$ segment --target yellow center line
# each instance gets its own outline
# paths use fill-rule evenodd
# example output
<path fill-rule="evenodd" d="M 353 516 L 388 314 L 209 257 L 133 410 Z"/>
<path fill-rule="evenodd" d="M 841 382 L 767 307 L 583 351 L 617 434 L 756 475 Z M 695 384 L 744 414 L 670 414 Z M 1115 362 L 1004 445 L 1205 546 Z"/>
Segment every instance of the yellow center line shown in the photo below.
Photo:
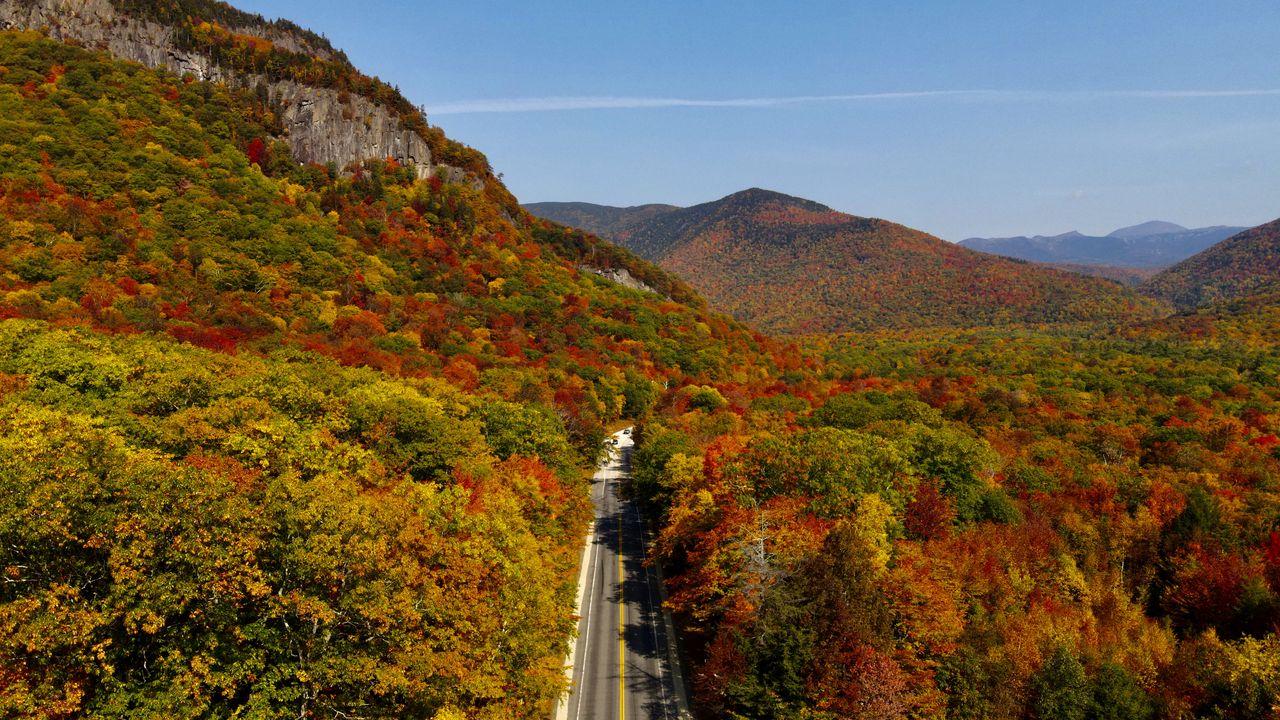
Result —
<path fill-rule="evenodd" d="M 620 511 L 618 521 L 618 581 L 619 617 L 619 685 L 620 689 L 619 702 L 619 720 L 625 720 L 626 697 L 625 684 L 625 601 L 623 593 L 624 580 L 623 571 L 623 547 L 622 516 Z"/>

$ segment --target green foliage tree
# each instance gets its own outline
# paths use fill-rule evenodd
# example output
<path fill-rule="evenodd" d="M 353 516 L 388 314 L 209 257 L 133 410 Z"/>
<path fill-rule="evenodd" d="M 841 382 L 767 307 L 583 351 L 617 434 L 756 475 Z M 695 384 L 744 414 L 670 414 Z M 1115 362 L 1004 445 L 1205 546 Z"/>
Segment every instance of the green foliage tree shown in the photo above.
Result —
<path fill-rule="evenodd" d="M 1149 720 L 1155 716 L 1156 710 L 1149 696 L 1138 684 L 1133 676 L 1122 666 L 1112 663 L 1103 663 L 1099 668 L 1093 680 L 1094 690 L 1094 702 L 1089 718 L 1099 720 Z"/>
<path fill-rule="evenodd" d="M 859 429 L 877 421 L 896 420 L 933 427 L 942 424 L 942 416 L 939 411 L 916 399 L 908 397 L 893 398 L 882 392 L 872 391 L 858 394 L 843 394 L 833 397 L 813 413 L 813 418 L 822 425 L 850 429 Z"/>
<path fill-rule="evenodd" d="M 900 513 L 914 493 L 915 469 L 894 444 L 882 438 L 857 432 L 832 428 L 823 428 L 796 433 L 786 437 L 765 437 L 754 442 L 744 457 L 741 471 L 761 499 L 787 495 L 812 497 L 815 511 L 825 516 L 834 518 L 852 513 L 862 495 L 876 493 Z"/>
<path fill-rule="evenodd" d="M 660 392 L 654 382 L 635 372 L 628 370 L 625 375 L 626 381 L 622 389 L 625 401 L 622 411 L 624 417 L 636 419 L 643 418 L 657 402 Z"/>
<path fill-rule="evenodd" d="M 494 400 L 483 402 L 478 409 L 478 415 L 482 423 L 485 440 L 499 458 L 505 459 L 514 456 L 535 457 L 565 476 L 572 476 L 579 465 L 579 457 L 567 441 L 563 424 L 548 408 Z"/>
<path fill-rule="evenodd" d="M 692 441 L 682 433 L 655 424 L 643 426 L 641 436 L 643 440 L 640 446 L 632 455 L 632 480 L 627 486 L 637 499 L 647 504 L 664 507 L 671 502 L 670 488 L 664 487 L 663 473 L 671 459 L 678 454 L 688 456 L 697 454 Z"/>
<path fill-rule="evenodd" d="M 940 480 L 943 492 L 954 502 L 958 518 L 963 522 L 981 519 L 988 478 L 993 475 L 998 463 L 998 457 L 986 442 L 951 427 L 930 428 L 916 425 L 901 441 L 910 460 L 920 474 Z"/>
<path fill-rule="evenodd" d="M 1030 706 L 1035 717 L 1045 720 L 1085 720 L 1092 712 L 1094 700 L 1083 667 L 1077 658 L 1067 648 L 1058 648 L 1031 679 L 1029 690 L 1031 694 Z"/>
<path fill-rule="evenodd" d="M 727 406 L 728 402 L 715 387 L 705 386 L 689 386 L 681 390 L 681 394 L 687 403 L 689 408 L 711 412 Z"/>
<path fill-rule="evenodd" d="M 307 352 L 285 351 L 272 358 L 231 356 L 181 345 L 164 337 L 99 335 L 28 321 L 0 321 L 0 392 L 0 570 L 0 651 L 8 658 L 0 700 L 4 714 L 114 715 L 136 713 L 172 717 L 327 712 L 426 715 L 447 704 L 517 717 L 561 689 L 561 649 L 571 627 L 572 575 L 586 505 L 580 486 L 531 457 L 496 458 L 476 422 L 460 420 L 484 403 L 439 382 L 397 382 L 368 370 L 345 369 Z M 542 446 L 569 453 L 562 433 L 541 440 Z M 527 621 L 510 627 L 503 619 L 526 611 Z M 534 425 L 555 434 L 554 423 Z"/>
<path fill-rule="evenodd" d="M 418 480 L 449 480 L 449 475 L 460 460 L 481 455 L 483 446 L 479 428 L 473 423 L 449 416 L 439 401 L 422 395 L 400 384 L 381 382 L 354 388 L 347 401 L 352 433 L 356 434 L 362 443 L 389 458 L 395 468 L 405 470 Z"/>

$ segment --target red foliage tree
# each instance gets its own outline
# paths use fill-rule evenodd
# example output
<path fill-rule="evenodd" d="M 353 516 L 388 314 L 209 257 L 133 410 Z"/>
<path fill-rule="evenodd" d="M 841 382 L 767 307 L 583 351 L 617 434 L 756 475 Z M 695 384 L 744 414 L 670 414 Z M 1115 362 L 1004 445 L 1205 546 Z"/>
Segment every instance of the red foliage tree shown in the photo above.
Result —
<path fill-rule="evenodd" d="M 917 489 L 916 496 L 907 506 L 903 521 L 905 528 L 911 536 L 924 540 L 933 540 L 945 538 L 949 535 L 956 512 L 951 502 L 941 491 L 938 481 L 934 479 L 921 483 Z"/>
<path fill-rule="evenodd" d="M 246 150 L 246 154 L 251 164 L 262 166 L 266 158 L 266 146 L 264 142 L 261 138 L 254 138 L 249 142 Z"/>

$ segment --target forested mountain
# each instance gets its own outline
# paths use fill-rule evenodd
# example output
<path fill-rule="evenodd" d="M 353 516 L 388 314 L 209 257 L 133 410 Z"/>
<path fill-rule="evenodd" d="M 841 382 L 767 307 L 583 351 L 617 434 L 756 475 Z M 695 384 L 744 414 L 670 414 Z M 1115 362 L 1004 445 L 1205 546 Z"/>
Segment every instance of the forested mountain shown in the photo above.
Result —
<path fill-rule="evenodd" d="M 366 160 L 392 158 L 402 165 L 413 166 L 421 178 L 430 174 L 434 165 L 445 164 L 480 175 L 489 174 L 484 156 L 446 138 L 438 128 L 429 127 L 423 114 L 392 85 L 359 72 L 343 54 L 322 37 L 285 20 L 270 21 L 214 0 L 0 0 L 0 27 L 46 31 L 53 38 L 92 48 L 104 48 L 115 56 L 201 80 L 220 81 L 249 91 L 264 111 L 258 114 L 266 129 L 289 145 L 293 157 L 304 162 L 335 165 L 339 170 Z"/>
<path fill-rule="evenodd" d="M 1183 308 L 1188 308 L 1280 289 L 1280 219 L 1237 234 L 1192 257 L 1156 275 L 1141 286 L 1143 292 Z"/>
<path fill-rule="evenodd" d="M 618 238 L 626 247 L 684 278 L 707 297 L 712 306 L 769 332 L 794 333 L 880 328 L 993 325 L 1026 322 L 1057 322 L 1140 317 L 1152 314 L 1154 305 L 1116 284 L 971 251 L 909 228 L 882 220 L 849 216 L 814 202 L 754 188 L 710 203 L 660 214 Z"/>
<path fill-rule="evenodd" d="M 661 204 L 649 204 L 623 208 L 578 202 L 544 202 L 524 204 L 524 208 L 534 215 L 564 225 L 584 230 L 616 242 L 622 242 L 629 236 L 632 229 L 668 212 L 680 209 L 676 206 Z"/>
<path fill-rule="evenodd" d="M 1066 264 L 1147 268 L 1164 267 L 1185 259 L 1247 228 L 1220 226 L 1190 229 L 1169 222 L 1151 221 L 1138 225 L 1118 229 L 1102 237 L 1088 236 L 1074 231 L 1054 236 L 1023 236 L 1003 238 L 969 238 L 959 244 L 974 250 L 1046 264 Z"/>
<path fill-rule="evenodd" d="M 636 423 L 631 494 L 649 513 L 700 717 L 831 720 L 854 718 L 1271 719 L 1280 697 L 1280 305 L 1262 294 L 1169 317 L 1119 286 L 968 251 L 907 228 L 759 190 L 651 217 L 635 246 L 685 265 L 736 273 L 712 288 L 784 330 L 970 323 L 1002 327 L 901 330 L 774 340 L 714 312 L 684 280 L 606 241 L 525 213 L 479 153 L 416 121 L 391 86 L 361 76 L 318 36 L 207 1 L 79 0 L 48 35 L 71 39 L 70 29 L 120 30 L 105 46 L 152 68 L 34 32 L 0 32 L 0 718 L 546 718 L 561 693 L 593 466 L 608 425 Z M 1266 266 L 1276 223 L 1247 233 L 1229 267 Z M 399 156 L 376 131 L 409 132 L 430 145 L 430 161 Z M 0 11 L 56 20 L 61 0 L 0 0 Z M 336 114 L 298 115 L 290 98 L 330 102 Z M 377 110 L 343 120 L 344 90 Z M 1041 327 L 1016 320 L 1105 320 Z M 1234 268 L 1214 282 L 1245 285 Z"/>
<path fill-rule="evenodd" d="M 0 32 L 0 595 L 0 714 L 6 717 L 154 716 L 449 717 L 540 717 L 561 688 L 587 494 L 580 469 L 594 462 L 607 423 L 644 414 L 667 385 L 755 381 L 774 372 L 767 343 L 725 318 L 708 314 L 686 285 L 613 245 L 524 215 L 496 179 L 437 166 L 428 178 L 392 159 L 370 159 L 338 174 L 333 166 L 296 163 L 288 143 L 273 138 L 275 113 L 255 92 L 145 68 L 30 33 Z M 595 273 L 622 268 L 657 292 L 626 289 Z"/>

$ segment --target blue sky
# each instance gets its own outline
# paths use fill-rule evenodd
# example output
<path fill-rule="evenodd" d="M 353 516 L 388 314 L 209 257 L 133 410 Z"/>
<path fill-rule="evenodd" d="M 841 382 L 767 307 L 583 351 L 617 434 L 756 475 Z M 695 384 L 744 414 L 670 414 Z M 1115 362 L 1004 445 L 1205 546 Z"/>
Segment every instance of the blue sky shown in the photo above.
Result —
<path fill-rule="evenodd" d="M 655 202 L 695 205 L 753 185 L 814 199 L 846 212 L 889 219 L 954 240 L 970 236 L 1079 231 L 1098 234 L 1152 218 L 1189 225 L 1256 224 L 1280 217 L 1280 53 L 1275 52 L 1280 3 L 1231 1 L 889 2 L 556 1 L 344 2 L 325 0 L 242 0 L 235 5 L 271 17 L 285 17 L 326 35 L 363 70 L 397 85 L 451 136 L 483 150 L 521 201 L 575 200 L 621 205 Z"/>

